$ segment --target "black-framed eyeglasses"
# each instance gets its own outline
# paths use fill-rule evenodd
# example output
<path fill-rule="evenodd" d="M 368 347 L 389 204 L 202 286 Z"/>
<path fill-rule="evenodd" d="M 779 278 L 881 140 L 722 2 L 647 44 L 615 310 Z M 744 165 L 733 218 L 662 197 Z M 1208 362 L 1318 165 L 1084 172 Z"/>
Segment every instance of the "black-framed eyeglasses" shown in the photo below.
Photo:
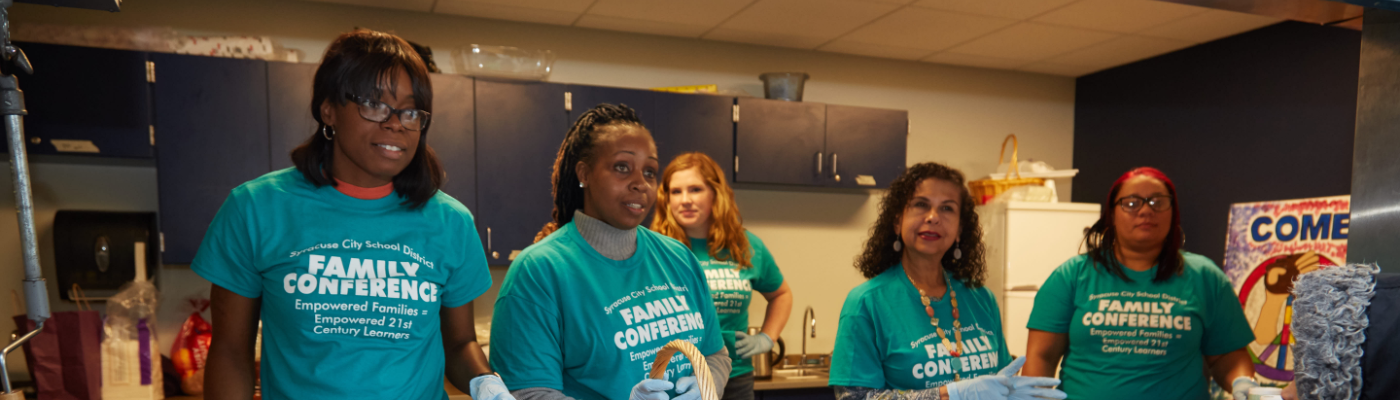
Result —
<path fill-rule="evenodd" d="M 428 111 L 413 109 L 398 109 L 391 107 L 384 103 L 376 100 L 361 97 L 351 94 L 346 94 L 347 99 L 357 104 L 362 118 L 373 122 L 382 123 L 388 121 L 392 115 L 397 114 L 401 124 L 406 130 L 419 131 L 425 129 L 429 126 L 431 115 Z"/>
<path fill-rule="evenodd" d="M 1171 209 L 1171 197 L 1166 195 L 1159 195 L 1146 198 L 1134 195 L 1129 195 L 1119 199 L 1115 203 L 1125 211 L 1132 213 L 1138 211 L 1144 204 L 1156 211 L 1166 211 Z"/>

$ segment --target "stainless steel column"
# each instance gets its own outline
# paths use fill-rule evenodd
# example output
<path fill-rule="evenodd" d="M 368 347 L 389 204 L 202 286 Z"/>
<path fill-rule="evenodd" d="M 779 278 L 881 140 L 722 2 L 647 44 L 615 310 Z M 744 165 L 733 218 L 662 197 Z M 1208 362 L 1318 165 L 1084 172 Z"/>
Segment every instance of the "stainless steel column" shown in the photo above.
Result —
<path fill-rule="evenodd" d="M 1384 272 L 1400 272 L 1400 13 L 1368 8 L 1364 17 L 1358 88 L 1357 112 L 1353 164 L 1351 218 L 1347 261 L 1353 263 L 1378 263 Z"/>

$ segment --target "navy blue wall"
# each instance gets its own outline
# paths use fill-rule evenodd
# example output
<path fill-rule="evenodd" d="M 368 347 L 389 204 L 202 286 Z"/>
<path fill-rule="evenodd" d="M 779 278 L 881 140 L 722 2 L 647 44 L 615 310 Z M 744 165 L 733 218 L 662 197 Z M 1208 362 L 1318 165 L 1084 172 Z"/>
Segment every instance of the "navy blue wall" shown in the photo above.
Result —
<path fill-rule="evenodd" d="M 1081 171 L 1074 179 L 1072 201 L 1102 203 L 1114 179 L 1136 166 L 1154 166 L 1164 171 L 1177 185 L 1187 249 L 1222 263 L 1229 206 L 1233 203 L 1340 195 L 1350 193 L 1356 97 L 1361 33 L 1357 31 L 1292 22 L 1286 22 L 1078 78 L 1075 111 L 1074 166 Z"/>

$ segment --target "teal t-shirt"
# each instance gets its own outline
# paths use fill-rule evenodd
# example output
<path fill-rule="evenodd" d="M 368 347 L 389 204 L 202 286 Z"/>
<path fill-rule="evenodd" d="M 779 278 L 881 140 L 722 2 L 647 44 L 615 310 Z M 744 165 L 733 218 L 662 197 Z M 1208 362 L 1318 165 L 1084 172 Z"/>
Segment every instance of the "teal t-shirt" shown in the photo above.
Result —
<path fill-rule="evenodd" d="M 731 378 L 753 372 L 752 360 L 738 357 L 735 348 L 735 331 L 746 331 L 749 326 L 749 308 L 754 290 L 764 293 L 777 291 L 783 283 L 783 277 L 771 254 L 761 240 L 751 232 L 745 231 L 752 250 L 751 268 L 740 269 L 738 262 L 713 260 L 709 256 L 707 239 L 690 238 L 690 249 L 703 268 L 719 319 L 724 342 L 732 360 Z"/>
<path fill-rule="evenodd" d="M 396 194 L 374 200 L 353 199 L 330 186 L 316 187 L 294 168 L 276 171 L 240 185 L 230 193 L 208 229 L 191 267 L 196 273 L 215 284 L 244 297 L 260 298 L 263 327 L 262 392 L 265 399 L 391 398 L 444 400 L 448 398 L 443 385 L 445 362 L 439 319 L 440 308 L 464 306 L 491 286 L 486 259 L 470 212 L 458 201 L 440 191 L 420 209 L 409 209 Z"/>
<path fill-rule="evenodd" d="M 963 355 L 954 358 L 942 343 L 923 306 L 918 292 L 905 273 L 902 265 L 896 265 L 853 289 L 848 295 L 841 311 L 829 380 L 830 386 L 851 386 L 884 389 L 915 390 L 941 387 L 953 382 L 955 368 L 963 380 L 978 376 L 996 373 L 1012 360 L 1007 350 L 999 309 L 993 295 L 984 287 L 973 289 L 947 274 L 948 289 L 957 292 L 960 319 L 962 327 Z M 931 303 L 948 339 L 956 351 L 950 295 L 946 294 Z"/>
<path fill-rule="evenodd" d="M 626 399 L 634 385 L 647 378 L 659 349 L 671 340 L 689 340 L 706 356 L 723 350 L 720 329 L 701 268 L 683 243 L 643 228 L 637 230 L 637 249 L 633 256 L 623 261 L 605 258 L 583 239 L 572 222 L 519 253 L 508 271 L 496 301 L 493 316 L 490 364 L 512 390 L 541 387 L 558 390 L 575 399 Z M 667 369 L 672 381 L 694 374 L 690 362 L 679 352 L 670 359 Z"/>
<path fill-rule="evenodd" d="M 1086 254 L 1071 258 L 1055 270 L 1037 293 L 1027 328 L 1068 335 L 1068 347 L 1062 363 L 1062 390 L 1075 400 L 1108 399 L 1162 400 L 1208 399 L 1208 385 L 1202 357 L 1219 355 L 1243 348 L 1253 339 L 1253 334 L 1227 277 L 1211 260 L 1196 254 L 1184 252 L 1184 272 L 1162 283 L 1152 283 L 1158 267 L 1142 272 L 1123 269 L 1132 282 L 1127 282 L 1094 265 Z"/>

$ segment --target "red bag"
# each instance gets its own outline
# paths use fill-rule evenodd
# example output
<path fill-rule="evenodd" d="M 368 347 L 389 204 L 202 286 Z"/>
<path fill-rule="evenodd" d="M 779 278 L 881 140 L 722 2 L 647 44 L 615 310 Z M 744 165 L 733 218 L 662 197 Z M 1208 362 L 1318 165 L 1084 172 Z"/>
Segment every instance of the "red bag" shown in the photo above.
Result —
<path fill-rule="evenodd" d="M 100 346 L 102 335 L 102 320 L 97 311 L 88 311 L 54 312 L 42 331 L 23 345 L 26 360 L 40 400 L 102 400 Z M 32 331 L 36 325 L 25 315 L 14 316 L 16 325 L 23 327 L 24 333 Z"/>
<path fill-rule="evenodd" d="M 204 368 L 209 348 L 212 331 L 211 327 L 199 314 L 209 306 L 209 299 L 190 299 L 191 304 L 194 308 L 194 312 L 189 316 L 183 324 L 173 343 L 170 354 L 177 371 L 182 379 L 189 378 Z"/>

